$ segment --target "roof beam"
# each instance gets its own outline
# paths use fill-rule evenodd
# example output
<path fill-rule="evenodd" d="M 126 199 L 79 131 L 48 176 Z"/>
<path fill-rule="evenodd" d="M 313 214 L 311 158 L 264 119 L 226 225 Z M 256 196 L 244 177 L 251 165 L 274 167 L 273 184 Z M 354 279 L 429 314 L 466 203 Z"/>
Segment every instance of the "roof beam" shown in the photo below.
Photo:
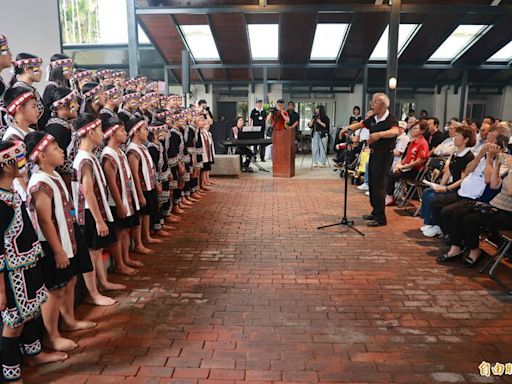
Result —
<path fill-rule="evenodd" d="M 224 13 L 279 13 L 302 12 L 358 13 L 389 13 L 389 5 L 333 3 L 335 4 L 314 4 L 292 5 L 268 5 L 264 7 L 257 5 L 222 6 L 200 7 L 140 7 L 136 9 L 136 15 L 142 15 L 167 14 L 201 14 Z M 485 14 L 503 14 L 508 12 L 512 12 L 512 5 L 506 5 L 500 4 L 499 6 L 479 5 L 470 5 L 466 6 L 462 5 L 416 4 L 403 4 L 401 8 L 401 13 L 462 13 Z"/>
<path fill-rule="evenodd" d="M 492 0 L 491 4 L 489 5 L 493 6 L 497 6 L 500 5 L 500 4 L 502 0 Z"/>
<path fill-rule="evenodd" d="M 200 70 L 201 69 L 255 69 L 265 67 L 271 69 L 333 69 L 337 68 L 341 69 L 346 68 L 361 68 L 361 63 L 355 63 L 354 64 L 344 63 L 339 64 L 333 63 L 285 64 L 273 63 L 263 63 L 241 64 L 196 64 L 191 65 L 191 68 Z M 486 64 L 478 66 L 460 66 L 448 64 L 425 64 L 421 65 L 409 64 L 402 64 L 398 68 L 403 69 L 442 70 L 459 69 L 490 70 L 497 70 L 510 69 L 509 64 Z M 372 63 L 367 65 L 369 69 L 386 69 L 386 63 Z M 176 69 L 180 69 L 181 65 L 169 65 L 170 68 Z"/>
<path fill-rule="evenodd" d="M 224 64 L 224 58 L 222 53 L 219 48 L 220 46 L 217 41 L 216 36 L 216 32 L 212 24 L 210 15 L 208 13 L 207 18 L 208 24 L 212 33 L 212 35 L 213 39 L 218 51 L 221 64 Z M 226 68 L 224 68 L 224 73 L 226 80 L 229 80 L 229 77 L 228 72 Z"/>

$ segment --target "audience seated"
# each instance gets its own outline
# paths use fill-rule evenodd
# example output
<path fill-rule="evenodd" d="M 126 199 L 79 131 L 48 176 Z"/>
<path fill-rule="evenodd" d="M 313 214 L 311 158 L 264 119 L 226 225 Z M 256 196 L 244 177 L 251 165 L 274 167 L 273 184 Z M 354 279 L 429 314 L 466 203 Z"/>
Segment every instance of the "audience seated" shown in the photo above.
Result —
<path fill-rule="evenodd" d="M 432 216 L 431 204 L 433 200 L 440 196 L 451 194 L 456 194 L 462 182 L 466 175 L 466 166 L 474 159 L 474 155 L 469 149 L 475 144 L 476 136 L 472 129 L 466 125 L 459 125 L 453 138 L 455 148 L 455 152 L 451 156 L 445 166 L 445 169 L 440 184 L 427 189 L 423 192 L 421 210 L 424 224 L 421 228 L 426 237 L 432 237 L 440 234 L 440 228 L 435 220 Z"/>
<path fill-rule="evenodd" d="M 411 128 L 409 133 L 411 139 L 404 158 L 395 164 L 391 172 L 387 189 L 386 205 L 390 205 L 394 203 L 394 198 L 393 196 L 396 182 L 401 179 L 414 179 L 423 168 L 426 160 L 429 155 L 429 149 L 428 144 L 423 135 L 427 128 L 427 124 L 421 120 Z"/>

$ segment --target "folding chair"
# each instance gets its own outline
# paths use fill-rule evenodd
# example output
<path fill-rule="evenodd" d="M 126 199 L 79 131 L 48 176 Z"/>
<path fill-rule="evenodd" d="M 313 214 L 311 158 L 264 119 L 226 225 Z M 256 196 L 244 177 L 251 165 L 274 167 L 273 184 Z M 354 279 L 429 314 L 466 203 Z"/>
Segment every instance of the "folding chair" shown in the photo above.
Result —
<path fill-rule="evenodd" d="M 479 273 L 485 272 L 489 268 L 488 274 L 491 278 L 495 279 L 495 273 L 496 269 L 503 258 L 507 255 L 509 251 L 512 247 L 512 231 L 499 231 L 499 235 L 503 241 L 501 245 L 497 248 L 496 252 L 490 259 L 482 268 Z"/>
<path fill-rule="evenodd" d="M 436 181 L 441 173 L 446 163 L 445 158 L 435 157 L 429 158 L 422 171 L 413 179 L 405 179 L 402 181 L 403 189 L 407 188 L 407 191 L 401 202 L 398 206 L 405 209 L 407 208 L 413 198 L 415 193 L 418 195 L 420 203 L 413 216 L 417 216 L 421 209 L 421 207 L 423 192 L 427 187 L 422 181 L 425 180 L 432 182 Z"/>

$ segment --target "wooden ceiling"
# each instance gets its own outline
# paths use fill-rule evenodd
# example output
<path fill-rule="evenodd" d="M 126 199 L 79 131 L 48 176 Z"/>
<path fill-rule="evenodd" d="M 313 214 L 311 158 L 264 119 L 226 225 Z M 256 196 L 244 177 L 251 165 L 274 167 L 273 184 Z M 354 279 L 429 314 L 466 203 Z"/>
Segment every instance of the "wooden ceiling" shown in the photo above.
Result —
<path fill-rule="evenodd" d="M 136 0 L 136 6 L 141 9 L 167 7 L 193 8 L 210 7 L 229 7 L 231 11 L 224 13 L 218 9 L 212 13 L 146 14 L 138 16 L 139 22 L 168 65 L 177 66 L 181 64 L 181 51 L 186 48 L 179 31 L 179 25 L 196 24 L 209 24 L 221 59 L 210 68 L 203 67 L 191 71 L 191 82 L 252 82 L 261 80 L 264 71 L 252 64 L 247 33 L 247 23 L 278 23 L 280 33 L 279 60 L 271 64 L 267 71 L 268 80 L 344 84 L 353 84 L 362 80 L 362 70 L 389 21 L 389 12 L 315 12 L 314 7 L 340 4 L 359 6 L 375 6 L 375 0 L 266 0 L 267 6 L 296 6 L 296 11 L 290 10 L 281 13 L 233 12 L 233 7 L 248 6 L 259 6 L 260 0 Z M 434 12 L 402 13 L 400 23 L 416 23 L 422 26 L 399 58 L 399 76 L 402 82 L 424 82 L 457 81 L 468 68 L 470 79 L 486 82 L 512 83 L 512 69 L 478 69 L 488 58 L 512 39 L 512 12 L 509 12 L 512 0 L 502 0 L 500 5 L 506 12 L 484 13 L 468 12 L 469 7 L 490 6 L 492 0 L 402 0 L 402 4 L 429 7 L 453 5 L 447 13 Z M 459 24 L 489 24 L 493 27 L 447 69 L 428 69 L 424 66 L 431 55 L 455 29 Z M 310 65 L 309 58 L 316 26 L 320 22 L 345 22 L 351 25 L 335 67 L 321 68 Z M 179 81 L 182 72 L 174 67 L 173 73 Z M 380 70 L 371 68 L 369 73 L 378 74 Z"/>

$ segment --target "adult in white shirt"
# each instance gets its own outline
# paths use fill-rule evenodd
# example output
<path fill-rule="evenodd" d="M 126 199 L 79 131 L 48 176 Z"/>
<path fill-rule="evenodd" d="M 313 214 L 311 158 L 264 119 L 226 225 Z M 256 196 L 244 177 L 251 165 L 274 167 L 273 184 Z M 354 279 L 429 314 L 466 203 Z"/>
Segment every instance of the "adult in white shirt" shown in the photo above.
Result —
<path fill-rule="evenodd" d="M 449 137 L 447 138 L 440 144 L 434 149 L 433 154 L 434 156 L 443 157 L 449 157 L 455 152 L 456 148 L 454 142 L 454 138 L 457 132 L 457 128 L 461 126 L 462 124 L 453 120 L 452 119 L 449 126 L 448 133 Z"/>
<path fill-rule="evenodd" d="M 481 126 L 480 130 L 477 135 L 477 142 L 475 146 L 473 146 L 471 150 L 475 156 L 479 153 L 484 144 L 487 142 L 487 138 L 490 130 L 492 126 L 490 123 L 484 122 Z"/>

